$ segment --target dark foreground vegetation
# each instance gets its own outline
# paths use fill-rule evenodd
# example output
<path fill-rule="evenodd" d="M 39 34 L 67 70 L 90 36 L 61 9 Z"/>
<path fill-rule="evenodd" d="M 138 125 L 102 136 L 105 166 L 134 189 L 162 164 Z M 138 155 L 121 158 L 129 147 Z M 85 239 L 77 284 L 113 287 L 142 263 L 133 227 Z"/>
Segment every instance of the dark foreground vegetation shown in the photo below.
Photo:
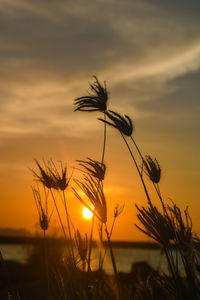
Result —
<path fill-rule="evenodd" d="M 13 299 L 30 300 L 67 299 L 116 299 L 116 290 L 115 277 L 112 275 L 107 275 L 101 270 L 86 272 L 78 268 L 74 268 L 73 264 L 69 266 L 67 257 L 64 258 L 62 252 L 65 248 L 59 243 L 47 245 L 49 246 L 48 261 L 51 262 L 49 268 L 49 281 L 51 297 L 49 296 L 45 270 L 44 269 L 44 260 L 43 245 L 38 246 L 34 246 L 33 250 L 29 257 L 27 264 L 22 264 L 12 261 L 4 261 L 0 268 L 0 299 L 2 300 Z M 123 299 L 134 299 L 142 286 L 150 276 L 158 276 L 158 273 L 154 270 L 145 262 L 132 264 L 132 269 L 129 274 L 123 273 L 118 273 L 121 290 L 123 293 Z M 161 291 L 158 285 L 154 282 L 153 291 L 153 295 L 161 295 Z M 156 299 L 166 299 L 164 298 L 153 298 Z"/>
<path fill-rule="evenodd" d="M 102 85 L 95 76 L 94 83 L 90 85 L 90 91 L 88 95 L 74 99 L 75 111 L 91 113 L 96 111 L 102 114 L 98 119 L 104 124 L 104 136 L 102 154 L 100 161 L 89 158 L 85 160 L 79 160 L 77 169 L 83 174 L 82 180 L 73 178 L 73 187 L 72 183 L 72 175 L 69 175 L 66 165 L 57 166 L 51 158 L 42 164 L 36 160 L 37 170 L 32 170 L 36 184 L 33 188 L 33 193 L 38 212 L 42 232 L 44 237 L 41 245 L 30 256 L 29 262 L 24 266 L 2 261 L 1 282 L 2 299 L 4 294 L 7 299 L 40 299 L 69 300 L 83 299 L 150 300 L 200 300 L 200 240 L 192 231 L 192 222 L 187 208 L 182 212 L 176 204 L 172 202 L 169 204 L 165 202 L 160 188 L 161 168 L 157 160 L 148 155 L 144 155 L 133 136 L 134 130 L 132 121 L 129 116 L 120 114 L 108 108 L 108 94 L 106 84 Z M 134 166 L 137 170 L 139 182 L 142 186 L 147 201 L 145 206 L 136 205 L 138 222 L 135 226 L 159 246 L 167 261 L 169 273 L 165 274 L 161 269 L 158 273 L 145 263 L 133 264 L 131 274 L 119 274 L 117 267 L 117 261 L 114 255 L 111 240 L 116 220 L 123 212 L 124 206 L 116 205 L 114 210 L 112 224 L 108 227 L 107 202 L 104 192 L 104 179 L 107 171 L 104 161 L 106 145 L 107 126 L 111 126 L 118 131 L 127 149 Z M 91 231 L 89 236 L 81 234 L 77 225 L 73 223 L 69 212 L 70 202 L 67 193 L 70 184 L 74 193 L 81 203 L 93 213 Z M 55 244 L 50 245 L 46 237 L 52 214 L 54 210 L 57 215 L 65 240 L 70 240 L 70 244 L 64 244 L 65 256 L 62 248 Z M 98 226 L 99 236 L 99 265 L 98 270 L 94 271 L 91 266 L 91 257 L 94 226 Z M 104 271 L 104 259 L 109 254 L 114 272 L 112 276 L 106 275 Z M 67 222 L 64 222 L 58 201 L 62 202 Z M 157 198 L 151 196 L 152 187 L 155 191 Z M 53 203 L 53 210 L 49 209 L 49 202 Z M 107 245 L 102 246 L 106 238 Z"/>

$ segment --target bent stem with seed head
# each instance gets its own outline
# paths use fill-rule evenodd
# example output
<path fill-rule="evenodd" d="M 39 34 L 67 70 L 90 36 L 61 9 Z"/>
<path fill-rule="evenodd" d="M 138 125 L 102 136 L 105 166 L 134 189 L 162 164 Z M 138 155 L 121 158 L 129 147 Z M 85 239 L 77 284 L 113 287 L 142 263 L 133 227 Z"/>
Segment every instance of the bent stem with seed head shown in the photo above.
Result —
<path fill-rule="evenodd" d="M 120 133 L 128 149 L 136 167 L 138 173 L 142 182 L 144 190 L 148 200 L 149 204 L 152 206 L 151 200 L 147 189 L 141 173 L 138 166 L 137 162 L 129 145 L 125 137 L 126 136 L 131 136 L 133 131 L 133 127 L 132 120 L 126 114 L 124 117 L 117 113 L 111 110 L 108 111 L 103 114 L 107 115 L 112 122 L 110 122 L 104 119 L 99 118 L 99 120 L 117 129 Z M 138 147 L 137 147 L 141 156 L 143 156 L 142 155 Z"/>

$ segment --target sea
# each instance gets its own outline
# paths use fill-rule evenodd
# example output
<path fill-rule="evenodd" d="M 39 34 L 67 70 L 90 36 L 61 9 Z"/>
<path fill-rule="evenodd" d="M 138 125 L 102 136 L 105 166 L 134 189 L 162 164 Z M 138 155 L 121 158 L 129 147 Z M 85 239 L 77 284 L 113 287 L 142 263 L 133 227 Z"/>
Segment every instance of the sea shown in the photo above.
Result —
<path fill-rule="evenodd" d="M 129 273 L 131 270 L 133 264 L 139 262 L 146 262 L 155 269 L 163 272 L 168 273 L 168 269 L 167 262 L 164 255 L 162 255 L 160 249 L 145 249 L 123 248 L 117 247 L 113 249 L 115 257 L 118 271 L 120 272 Z M 0 250 L 2 254 L 4 260 L 11 260 L 16 261 L 22 263 L 26 263 L 29 254 L 28 247 L 23 245 L 19 245 L 1 244 L 0 246 Z M 92 270 L 98 269 L 99 263 L 99 253 L 98 248 L 93 248 L 91 258 L 91 266 Z M 103 268 L 107 274 L 112 274 L 113 272 L 112 266 L 110 258 L 109 251 L 107 252 L 104 263 Z"/>

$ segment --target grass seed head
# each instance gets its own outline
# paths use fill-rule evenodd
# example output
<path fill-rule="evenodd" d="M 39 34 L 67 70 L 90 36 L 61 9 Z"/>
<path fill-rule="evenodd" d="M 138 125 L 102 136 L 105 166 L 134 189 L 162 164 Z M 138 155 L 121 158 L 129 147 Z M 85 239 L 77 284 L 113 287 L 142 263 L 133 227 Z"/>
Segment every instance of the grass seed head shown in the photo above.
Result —
<path fill-rule="evenodd" d="M 68 179 L 67 176 L 67 166 L 63 167 L 62 163 L 60 163 L 60 172 L 58 169 L 56 165 L 52 159 L 51 159 L 48 166 L 48 170 L 51 175 L 53 178 L 55 184 L 55 188 L 58 190 L 64 191 L 68 187 L 72 174 Z"/>
<path fill-rule="evenodd" d="M 150 156 L 146 156 L 146 160 L 143 161 L 145 169 L 145 172 L 150 179 L 153 183 L 159 183 L 161 176 L 161 169 L 159 164 L 157 160 L 155 159 L 154 161 Z"/>
<path fill-rule="evenodd" d="M 56 189 L 56 186 L 55 181 L 50 171 L 49 172 L 49 168 L 45 165 L 45 169 L 41 166 L 37 160 L 35 160 L 36 163 L 39 169 L 39 173 L 36 173 L 33 169 L 32 171 L 37 181 L 41 182 L 43 185 L 49 189 L 53 188 Z"/>
<path fill-rule="evenodd" d="M 188 248 L 191 246 L 192 238 L 192 223 L 191 218 L 188 211 L 188 209 L 187 207 L 184 211 L 184 218 L 180 209 L 177 205 L 173 204 L 173 206 L 168 206 L 168 209 L 170 213 L 173 224 L 174 232 L 175 232 L 176 240 L 177 245 L 178 245 L 184 249 Z"/>
<path fill-rule="evenodd" d="M 138 211 L 137 217 L 144 227 L 144 229 L 143 229 L 136 225 L 136 227 L 146 234 L 147 235 L 155 240 L 160 244 L 165 247 L 169 245 L 171 241 L 173 241 L 175 238 L 174 228 L 173 227 L 171 221 L 166 214 L 159 212 L 159 211 L 155 206 L 151 207 L 149 205 L 146 209 L 145 207 L 139 208 L 136 204 L 136 207 Z"/>
<path fill-rule="evenodd" d="M 110 110 L 106 112 L 105 111 L 105 115 L 111 120 L 111 122 L 101 118 L 99 118 L 99 120 L 117 129 L 123 134 L 127 136 L 131 136 L 133 132 L 133 124 L 131 118 L 126 115 L 122 116 L 118 113 L 115 112 L 111 110 Z"/>
<path fill-rule="evenodd" d="M 46 215 L 43 213 L 40 219 L 40 223 L 41 229 L 45 231 L 46 229 L 47 231 L 49 223 L 48 219 L 47 215 Z"/>
<path fill-rule="evenodd" d="M 104 82 L 104 86 L 101 85 L 96 76 L 94 76 L 94 78 L 95 80 L 93 84 L 90 84 L 90 87 L 91 91 L 89 94 L 89 95 L 77 98 L 75 100 L 74 99 L 75 111 L 88 111 L 86 112 L 98 111 L 105 112 L 107 109 L 108 94 L 106 84 L 106 82 Z"/>
<path fill-rule="evenodd" d="M 124 204 L 122 205 L 116 204 L 115 208 L 114 209 L 114 218 L 116 218 L 123 212 L 125 204 L 124 206 Z"/>
<path fill-rule="evenodd" d="M 78 252 L 80 257 L 82 261 L 85 261 L 87 259 L 88 247 L 88 238 L 86 233 L 85 236 L 81 236 L 80 232 L 79 231 L 78 229 L 75 233 L 75 241 Z"/>
<path fill-rule="evenodd" d="M 50 217 L 49 219 L 48 212 L 48 196 L 46 192 L 44 190 L 45 198 L 43 201 L 39 188 L 32 188 L 34 198 L 38 213 L 39 217 L 40 226 L 42 230 L 46 231 L 48 229 L 49 225 Z"/>
<path fill-rule="evenodd" d="M 104 163 L 101 163 L 95 160 L 88 158 L 88 160 L 87 161 L 79 160 L 78 161 L 83 168 L 84 168 L 84 171 L 82 172 L 85 172 L 94 177 L 102 181 L 103 180 L 104 180 L 105 175 L 106 167 Z"/>

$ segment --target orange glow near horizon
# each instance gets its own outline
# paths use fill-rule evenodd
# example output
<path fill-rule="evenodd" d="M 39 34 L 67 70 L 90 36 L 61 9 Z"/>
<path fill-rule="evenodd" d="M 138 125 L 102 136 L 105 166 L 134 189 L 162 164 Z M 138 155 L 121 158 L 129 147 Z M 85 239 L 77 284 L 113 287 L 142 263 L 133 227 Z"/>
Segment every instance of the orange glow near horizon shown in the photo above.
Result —
<path fill-rule="evenodd" d="M 82 213 L 84 218 L 89 219 L 91 219 L 93 215 L 93 214 L 88 208 L 84 207 Z"/>

